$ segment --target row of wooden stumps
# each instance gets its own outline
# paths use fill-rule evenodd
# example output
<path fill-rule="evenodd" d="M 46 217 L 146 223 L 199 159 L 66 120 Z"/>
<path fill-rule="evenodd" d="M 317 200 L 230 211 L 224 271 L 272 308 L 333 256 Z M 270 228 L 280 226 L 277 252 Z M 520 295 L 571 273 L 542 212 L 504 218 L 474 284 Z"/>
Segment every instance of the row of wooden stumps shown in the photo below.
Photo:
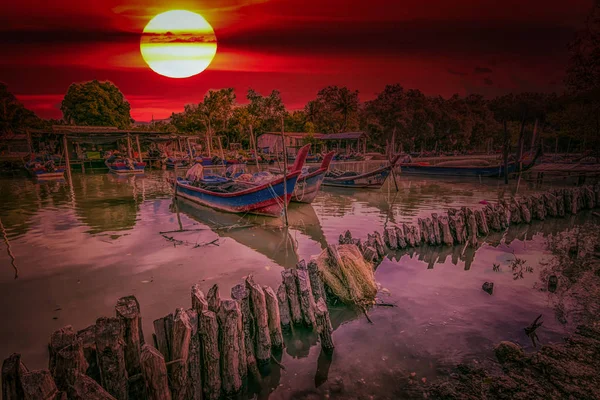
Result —
<path fill-rule="evenodd" d="M 449 209 L 446 215 L 433 214 L 427 218 L 418 218 L 417 225 L 403 223 L 386 227 L 382 235 L 376 231 L 372 234 L 368 234 L 365 241 L 354 239 L 349 231 L 339 237 L 339 244 L 356 244 L 367 261 L 381 260 L 385 254 L 385 245 L 391 250 L 397 250 L 424 245 L 460 245 L 478 247 L 478 238 L 486 237 L 491 231 L 503 231 L 511 225 L 530 223 L 534 220 L 542 221 L 549 217 L 563 217 L 576 214 L 581 211 L 600 207 L 600 184 L 568 188 L 555 189 L 542 193 L 504 200 L 496 204 L 487 204 L 481 210 L 464 207 L 460 209 Z"/>
<path fill-rule="evenodd" d="M 2 368 L 2 392 L 4 400 L 63 399 L 112 399 L 191 400 L 230 397 L 241 394 L 248 376 L 260 380 L 262 367 L 271 361 L 273 352 L 284 348 L 283 334 L 297 325 L 306 325 L 319 333 L 323 350 L 329 352 L 333 351 L 332 328 L 326 303 L 325 291 L 316 265 L 300 262 L 296 270 L 283 270 L 281 284 L 276 291 L 267 286 L 259 286 L 250 276 L 232 289 L 231 299 L 221 299 L 218 286 L 214 285 L 205 296 L 198 284 L 191 288 L 191 309 L 178 308 L 174 313 L 154 321 L 153 346 L 144 342 L 139 303 L 133 295 L 119 299 L 115 308 L 115 317 L 100 317 L 94 325 L 77 332 L 69 325 L 53 333 L 49 345 L 49 369 L 29 371 L 16 353 L 4 361 Z"/>

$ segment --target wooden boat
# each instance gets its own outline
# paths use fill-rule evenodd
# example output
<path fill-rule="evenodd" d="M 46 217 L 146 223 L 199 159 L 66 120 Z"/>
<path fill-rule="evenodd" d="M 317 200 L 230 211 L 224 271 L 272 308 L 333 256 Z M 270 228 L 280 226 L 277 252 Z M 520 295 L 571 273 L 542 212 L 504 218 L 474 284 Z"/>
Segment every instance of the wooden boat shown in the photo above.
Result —
<path fill-rule="evenodd" d="M 388 165 L 367 173 L 361 174 L 353 172 L 330 172 L 326 174 L 323 183 L 324 186 L 351 188 L 363 188 L 376 189 L 381 188 L 390 174 L 392 169 L 397 162 L 400 156 L 398 154 Z"/>
<path fill-rule="evenodd" d="M 118 174 L 143 174 L 146 164 L 145 162 L 141 162 L 126 158 L 120 158 L 110 158 L 105 161 L 106 166 L 108 167 L 110 172 Z"/>
<path fill-rule="evenodd" d="M 291 201 L 303 203 L 312 203 L 319 191 L 326 174 L 329 170 L 329 166 L 336 152 L 331 152 L 326 154 L 320 166 L 309 169 L 307 174 L 304 174 L 299 177 Z"/>
<path fill-rule="evenodd" d="M 45 162 L 38 160 L 34 160 L 27 163 L 25 167 L 31 176 L 39 180 L 43 180 L 62 179 L 64 178 L 65 167 L 61 166 L 56 167 L 53 160 L 49 160 Z"/>
<path fill-rule="evenodd" d="M 218 181 L 213 184 L 205 183 L 201 186 L 195 186 L 188 180 L 178 177 L 175 182 L 177 195 L 196 203 L 211 207 L 221 211 L 236 213 L 248 213 L 272 216 L 280 216 L 282 211 L 283 202 L 289 203 L 310 146 L 306 145 L 299 150 L 299 155 L 286 178 L 285 187 L 283 177 L 279 177 L 269 182 L 258 185 L 250 182 L 228 181 L 224 182 Z"/>

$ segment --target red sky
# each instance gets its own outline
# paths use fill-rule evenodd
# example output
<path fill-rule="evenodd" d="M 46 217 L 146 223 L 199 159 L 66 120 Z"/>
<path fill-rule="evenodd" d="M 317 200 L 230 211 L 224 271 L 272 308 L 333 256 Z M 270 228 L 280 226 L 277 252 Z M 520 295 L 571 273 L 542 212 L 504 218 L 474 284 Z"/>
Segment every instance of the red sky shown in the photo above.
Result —
<path fill-rule="evenodd" d="M 95 79 L 113 81 L 131 102 L 133 119 L 143 121 L 164 118 L 183 109 L 184 104 L 199 102 L 208 89 L 234 87 L 241 103 L 249 86 L 263 93 L 279 88 L 289 109 L 301 108 L 325 85 L 344 85 L 360 91 L 361 100 L 371 99 L 389 83 L 399 83 L 408 88 L 417 88 L 429 95 L 443 95 L 479 93 L 490 96 L 513 91 L 559 91 L 568 57 L 567 44 L 581 27 L 593 0 L 506 0 L 501 2 L 492 0 L 223 0 L 190 1 L 186 0 L 14 0 L 4 5 L 0 18 L 0 77 L 25 105 L 43 117 L 61 118 L 60 103 L 70 83 Z M 199 75 L 185 79 L 171 79 L 156 74 L 146 66 L 139 52 L 140 35 L 145 25 L 154 15 L 172 9 L 185 9 L 202 14 L 213 25 L 218 41 L 217 55 L 209 68 Z"/>

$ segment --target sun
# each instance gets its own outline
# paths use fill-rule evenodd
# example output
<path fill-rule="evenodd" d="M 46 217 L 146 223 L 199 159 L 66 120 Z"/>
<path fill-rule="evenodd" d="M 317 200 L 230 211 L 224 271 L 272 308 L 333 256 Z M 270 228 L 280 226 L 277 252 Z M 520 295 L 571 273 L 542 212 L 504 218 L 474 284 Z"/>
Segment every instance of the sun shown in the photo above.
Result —
<path fill-rule="evenodd" d="M 145 61 L 152 70 L 161 75 L 173 78 L 185 78 L 193 76 L 205 70 L 211 63 L 216 53 L 217 47 L 217 40 L 212 26 L 199 14 L 184 10 L 172 10 L 156 15 L 144 28 L 140 43 L 140 51 Z"/>

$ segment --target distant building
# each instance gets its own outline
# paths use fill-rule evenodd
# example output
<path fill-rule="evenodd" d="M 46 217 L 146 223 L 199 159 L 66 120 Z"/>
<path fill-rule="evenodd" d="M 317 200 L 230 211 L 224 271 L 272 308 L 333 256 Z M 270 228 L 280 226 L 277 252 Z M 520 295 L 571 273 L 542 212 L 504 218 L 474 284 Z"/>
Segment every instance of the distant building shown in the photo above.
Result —
<path fill-rule="evenodd" d="M 350 132 L 329 134 L 317 133 L 295 132 L 287 132 L 284 134 L 286 147 L 289 154 L 295 154 L 300 147 L 307 143 L 311 143 L 317 142 L 316 146 L 311 149 L 312 153 L 324 152 L 335 150 L 341 153 L 360 152 L 366 152 L 366 147 L 367 135 L 363 132 Z M 283 150 L 281 133 L 277 132 L 269 132 L 258 136 L 257 141 L 258 150 L 264 153 L 279 153 Z"/>

